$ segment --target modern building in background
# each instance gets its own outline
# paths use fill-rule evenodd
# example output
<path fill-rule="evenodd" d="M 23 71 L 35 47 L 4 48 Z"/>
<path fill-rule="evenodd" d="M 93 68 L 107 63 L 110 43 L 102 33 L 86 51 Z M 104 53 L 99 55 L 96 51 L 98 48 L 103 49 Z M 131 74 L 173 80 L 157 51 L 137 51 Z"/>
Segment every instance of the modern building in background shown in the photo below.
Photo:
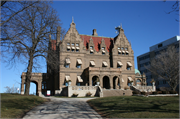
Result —
<path fill-rule="evenodd" d="M 168 46 L 174 44 L 179 50 L 179 44 L 180 36 L 175 36 L 162 42 L 152 46 L 148 49 L 150 49 L 150 51 L 141 55 L 137 57 L 138 70 L 142 73 L 144 72 L 146 75 L 146 80 L 147 85 L 150 85 L 148 86 L 153 85 L 149 82 L 153 79 L 157 80 L 156 79 L 156 77 L 149 71 L 145 68 L 145 66 L 149 67 L 150 66 L 150 62 L 152 58 L 153 58 L 157 55 L 158 55 L 160 51 L 164 50 Z M 169 86 L 167 82 L 167 81 L 164 80 L 160 80 L 156 82 L 156 88 L 163 87 L 167 87 Z"/>

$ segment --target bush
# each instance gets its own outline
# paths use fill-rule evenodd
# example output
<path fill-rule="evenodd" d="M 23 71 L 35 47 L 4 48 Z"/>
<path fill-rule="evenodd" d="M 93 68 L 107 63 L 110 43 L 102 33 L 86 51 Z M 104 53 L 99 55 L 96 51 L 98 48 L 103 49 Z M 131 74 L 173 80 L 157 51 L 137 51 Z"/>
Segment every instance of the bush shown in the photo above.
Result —
<path fill-rule="evenodd" d="M 162 94 L 162 91 L 157 91 L 157 94 Z"/>
<path fill-rule="evenodd" d="M 142 95 L 146 95 L 146 92 L 141 92 Z"/>
<path fill-rule="evenodd" d="M 171 94 L 177 94 L 177 92 L 172 90 L 168 92 Z"/>
<path fill-rule="evenodd" d="M 124 89 L 126 90 L 131 88 L 129 86 L 125 86 Z"/>
<path fill-rule="evenodd" d="M 151 93 L 154 95 L 159 94 L 156 92 L 158 91 Z"/>
<path fill-rule="evenodd" d="M 89 97 L 93 94 L 90 92 L 89 92 L 85 94 L 87 95 L 85 96 Z"/>
<path fill-rule="evenodd" d="M 169 92 L 167 91 L 162 91 L 162 94 L 169 94 Z"/>
<path fill-rule="evenodd" d="M 133 94 L 140 94 L 140 92 L 138 91 L 133 91 Z"/>

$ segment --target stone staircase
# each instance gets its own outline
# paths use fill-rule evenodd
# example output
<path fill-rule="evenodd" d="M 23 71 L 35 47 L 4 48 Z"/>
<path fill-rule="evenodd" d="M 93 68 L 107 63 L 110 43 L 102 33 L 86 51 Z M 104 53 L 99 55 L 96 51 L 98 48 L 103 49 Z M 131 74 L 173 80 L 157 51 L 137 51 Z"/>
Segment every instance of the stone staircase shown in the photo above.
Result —
<path fill-rule="evenodd" d="M 103 94 L 103 97 L 118 96 L 124 96 L 122 95 L 131 96 L 132 94 L 132 90 L 128 90 L 116 89 L 104 89 L 102 90 Z"/>

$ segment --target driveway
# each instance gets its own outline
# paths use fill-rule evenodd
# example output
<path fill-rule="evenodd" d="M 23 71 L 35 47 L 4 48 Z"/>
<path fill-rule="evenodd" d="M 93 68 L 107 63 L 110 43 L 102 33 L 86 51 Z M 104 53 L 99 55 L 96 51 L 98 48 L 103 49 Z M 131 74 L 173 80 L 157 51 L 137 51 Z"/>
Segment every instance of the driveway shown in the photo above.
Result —
<path fill-rule="evenodd" d="M 99 114 L 92 109 L 86 102 L 88 100 L 93 98 L 60 98 L 50 97 L 46 97 L 44 98 L 49 98 L 51 101 L 41 105 L 34 108 L 26 114 L 23 118 L 24 119 L 40 119 L 38 118 L 46 119 L 69 118 L 102 118 Z"/>

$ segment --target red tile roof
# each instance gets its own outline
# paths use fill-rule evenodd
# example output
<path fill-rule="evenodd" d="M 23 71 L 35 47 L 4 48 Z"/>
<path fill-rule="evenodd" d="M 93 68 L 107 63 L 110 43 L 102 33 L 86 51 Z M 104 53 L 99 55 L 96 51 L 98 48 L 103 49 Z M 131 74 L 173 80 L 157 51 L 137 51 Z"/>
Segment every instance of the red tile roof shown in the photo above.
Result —
<path fill-rule="evenodd" d="M 104 39 L 106 45 L 106 49 L 108 52 L 112 50 L 113 44 L 113 38 L 104 37 L 94 36 L 84 35 L 80 35 L 80 36 L 83 42 L 84 39 L 84 46 L 86 47 L 86 51 L 88 49 L 88 45 L 91 38 L 92 37 L 94 45 L 95 50 L 96 50 L 98 53 L 100 49 L 99 48 L 101 47 L 99 47 L 101 43 L 102 39 Z M 56 50 L 56 40 L 51 40 L 51 44 L 52 50 Z"/>
<path fill-rule="evenodd" d="M 92 37 L 95 49 L 98 53 L 99 49 L 100 51 L 99 47 L 101 43 L 102 39 L 104 39 L 106 45 L 106 49 L 108 52 L 112 50 L 113 42 L 113 38 L 103 37 L 95 36 L 81 35 L 80 35 L 82 40 L 84 40 L 84 46 L 86 46 L 86 51 L 87 49 L 87 45 L 88 45 L 91 38 Z"/>

